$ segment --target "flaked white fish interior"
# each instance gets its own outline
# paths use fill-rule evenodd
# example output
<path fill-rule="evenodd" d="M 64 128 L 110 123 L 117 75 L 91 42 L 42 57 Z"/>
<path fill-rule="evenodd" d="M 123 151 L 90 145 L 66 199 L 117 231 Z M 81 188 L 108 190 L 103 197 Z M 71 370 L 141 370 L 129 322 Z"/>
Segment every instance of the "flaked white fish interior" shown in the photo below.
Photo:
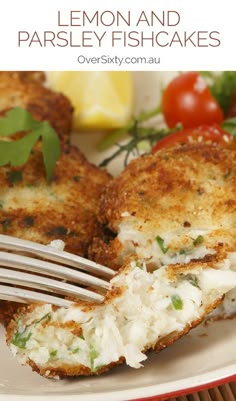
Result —
<path fill-rule="evenodd" d="M 169 336 L 179 337 L 201 321 L 221 301 L 224 294 L 236 287 L 236 271 L 235 254 L 229 254 L 224 257 L 218 257 L 206 262 L 198 261 L 182 264 L 163 266 L 151 272 L 147 271 L 145 262 L 138 259 L 129 261 L 111 281 L 111 285 L 106 300 L 103 304 L 89 306 L 81 303 L 67 308 L 56 308 L 50 305 L 37 305 L 26 308 L 8 328 L 8 342 L 13 353 L 17 355 L 21 363 L 29 364 L 43 375 L 48 377 L 68 375 L 85 375 L 102 373 L 113 365 L 123 361 L 132 368 L 139 368 L 147 357 L 145 353 L 148 349 L 158 349 L 172 342 Z"/>

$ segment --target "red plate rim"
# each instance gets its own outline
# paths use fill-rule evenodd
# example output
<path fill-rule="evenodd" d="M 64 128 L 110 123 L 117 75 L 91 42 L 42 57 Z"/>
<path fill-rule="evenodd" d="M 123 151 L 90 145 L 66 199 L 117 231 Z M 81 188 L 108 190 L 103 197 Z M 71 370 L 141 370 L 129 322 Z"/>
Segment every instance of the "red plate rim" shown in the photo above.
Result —
<path fill-rule="evenodd" d="M 141 398 L 134 399 L 133 401 L 162 401 L 167 400 L 170 398 L 176 397 L 183 396 L 212 388 L 221 385 L 232 382 L 236 380 L 236 372 L 234 375 L 224 378 L 220 379 L 207 383 L 198 386 L 185 388 L 186 389 L 177 390 L 173 392 L 161 394 L 159 395 Z"/>

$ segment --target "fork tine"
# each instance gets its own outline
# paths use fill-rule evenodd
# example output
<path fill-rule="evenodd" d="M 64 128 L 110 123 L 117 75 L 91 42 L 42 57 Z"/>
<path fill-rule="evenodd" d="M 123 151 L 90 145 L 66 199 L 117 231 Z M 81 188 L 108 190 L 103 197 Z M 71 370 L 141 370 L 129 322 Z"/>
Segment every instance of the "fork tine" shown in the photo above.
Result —
<path fill-rule="evenodd" d="M 49 262 L 29 257 L 22 255 L 17 255 L 12 253 L 4 252 L 0 251 L 0 265 L 7 267 L 12 267 L 16 269 L 20 269 L 38 273 L 60 278 L 69 281 L 83 284 L 87 286 L 97 287 L 105 289 L 109 289 L 109 283 L 106 281 L 91 275 L 66 267 Z"/>
<path fill-rule="evenodd" d="M 59 250 L 52 246 L 39 244 L 34 242 L 0 234 L 0 248 L 7 250 L 25 252 L 29 252 L 33 254 L 55 262 L 67 264 L 76 268 L 104 276 L 112 277 L 115 273 L 114 270 L 91 261 L 74 254 Z"/>
<path fill-rule="evenodd" d="M 33 291 L 30 290 L 13 287 L 6 285 L 0 285 L 0 299 L 5 300 L 22 303 L 30 303 L 39 302 L 48 303 L 62 307 L 67 307 L 72 306 L 73 302 L 65 299 L 54 296 Z"/>
<path fill-rule="evenodd" d="M 89 301 L 102 302 L 105 298 L 99 294 L 80 287 L 69 284 L 62 281 L 52 279 L 41 276 L 8 269 L 0 268 L 0 283 L 7 283 L 40 289 L 45 291 L 54 292 L 61 295 L 70 296 L 84 300 Z"/>

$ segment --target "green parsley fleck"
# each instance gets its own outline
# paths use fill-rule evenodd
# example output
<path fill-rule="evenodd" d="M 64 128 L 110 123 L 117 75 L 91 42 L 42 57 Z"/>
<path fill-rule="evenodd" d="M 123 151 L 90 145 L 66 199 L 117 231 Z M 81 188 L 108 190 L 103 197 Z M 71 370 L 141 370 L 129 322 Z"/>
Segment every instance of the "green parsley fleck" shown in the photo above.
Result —
<path fill-rule="evenodd" d="M 50 352 L 50 356 L 51 358 L 55 358 L 57 356 L 58 350 L 55 350 Z"/>
<path fill-rule="evenodd" d="M 17 331 L 14 335 L 12 341 L 11 339 L 11 343 L 19 348 L 24 349 L 26 348 L 26 344 L 27 342 L 30 338 L 32 334 L 32 333 L 28 331 L 28 328 L 24 328 L 26 329 L 22 332 Z"/>
<path fill-rule="evenodd" d="M 72 354 L 75 354 L 79 352 L 80 350 L 80 348 L 78 347 L 76 348 L 72 351 Z"/>
<path fill-rule="evenodd" d="M 184 248 L 181 248 L 179 251 L 179 255 L 187 255 L 192 253 L 193 249 L 192 247 L 188 247 Z"/>
<path fill-rule="evenodd" d="M 139 259 L 136 263 L 136 267 L 141 268 L 139 269 L 143 269 L 143 265 Z"/>
<path fill-rule="evenodd" d="M 199 285 L 198 280 L 196 276 L 192 274 L 189 274 L 185 275 L 181 275 L 182 277 L 183 278 L 189 281 L 189 283 L 195 287 L 200 288 Z"/>
<path fill-rule="evenodd" d="M 173 295 L 172 294 L 171 299 L 173 307 L 177 310 L 182 310 L 183 308 L 183 302 L 179 295 L 177 294 Z"/>
<path fill-rule="evenodd" d="M 74 176 L 73 179 L 75 182 L 79 182 L 81 179 L 81 177 L 79 176 Z"/>
<path fill-rule="evenodd" d="M 202 244 L 204 241 L 204 237 L 201 235 L 200 235 L 193 241 L 193 245 L 196 246 Z"/>
<path fill-rule="evenodd" d="M 92 372 L 96 372 L 98 368 L 97 366 L 95 369 L 94 365 L 94 362 L 97 357 L 98 357 L 99 353 L 95 350 L 93 346 L 90 346 L 90 364 L 91 370 Z"/>
<path fill-rule="evenodd" d="M 47 321 L 51 320 L 51 313 L 50 312 L 46 314 L 43 316 L 43 317 L 38 320 L 37 319 L 34 323 L 35 325 L 38 324 L 44 320 L 49 320 Z"/>
<path fill-rule="evenodd" d="M 165 247 L 164 244 L 164 239 L 159 236 L 156 237 L 156 242 L 157 242 L 161 250 L 164 254 L 166 254 L 168 250 L 168 247 Z"/>
<path fill-rule="evenodd" d="M 187 253 L 186 249 L 183 248 L 179 250 L 179 254 L 181 255 L 185 255 Z"/>

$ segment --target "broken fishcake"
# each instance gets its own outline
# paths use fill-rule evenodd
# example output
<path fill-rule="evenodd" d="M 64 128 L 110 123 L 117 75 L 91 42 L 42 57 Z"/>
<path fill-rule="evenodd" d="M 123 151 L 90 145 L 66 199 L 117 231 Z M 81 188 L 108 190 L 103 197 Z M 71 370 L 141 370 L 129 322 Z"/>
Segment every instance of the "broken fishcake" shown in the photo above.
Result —
<path fill-rule="evenodd" d="M 71 103 L 64 95 L 55 92 L 45 87 L 44 84 L 45 77 L 43 72 L 32 72 L 0 71 L 0 115 L 4 115 L 11 109 L 17 107 L 25 108 L 32 114 L 33 118 L 39 121 L 48 120 L 58 134 L 61 140 L 67 142 L 69 141 L 69 136 L 72 126 L 72 117 L 73 109 Z"/>
<path fill-rule="evenodd" d="M 74 304 L 68 308 L 58 308 L 48 304 L 32 305 L 21 309 L 11 322 L 7 330 L 7 342 L 13 352 L 22 364 L 29 364 L 34 370 L 47 377 L 56 377 L 99 374 L 118 364 L 123 362 L 134 368 L 139 368 L 146 357 L 145 352 L 150 349 L 160 350 L 172 343 L 202 321 L 208 313 L 220 303 L 225 293 L 236 286 L 236 253 L 226 253 L 219 251 L 217 255 L 211 257 L 211 261 L 198 261 L 159 267 L 151 272 L 147 271 L 145 262 L 140 259 L 129 260 L 111 281 L 109 291 L 103 304 L 93 305 L 82 303 Z"/>
<path fill-rule="evenodd" d="M 134 254 L 157 266 L 168 264 L 187 262 L 193 259 L 201 259 L 213 253 L 219 245 L 229 251 L 236 251 L 236 151 L 212 145 L 196 143 L 161 150 L 154 154 L 145 155 L 131 162 L 125 170 L 115 179 L 109 183 L 102 198 L 99 219 L 104 226 L 112 232 L 109 240 L 105 242 L 100 239 L 95 240 L 90 250 L 90 256 L 100 263 L 114 267 L 120 267 L 128 255 Z"/>

